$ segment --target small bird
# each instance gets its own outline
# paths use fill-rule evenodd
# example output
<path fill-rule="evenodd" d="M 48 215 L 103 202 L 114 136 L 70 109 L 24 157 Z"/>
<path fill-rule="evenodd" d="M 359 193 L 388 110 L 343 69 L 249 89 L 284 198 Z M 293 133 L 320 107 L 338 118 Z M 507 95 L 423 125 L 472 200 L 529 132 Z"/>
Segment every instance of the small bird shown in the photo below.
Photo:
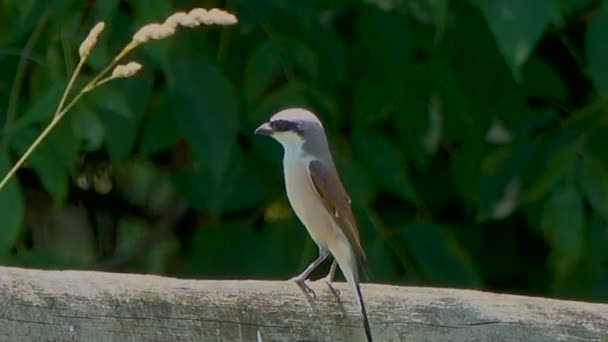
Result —
<path fill-rule="evenodd" d="M 289 108 L 281 111 L 272 116 L 268 122 L 262 124 L 255 130 L 255 134 L 270 136 L 280 143 L 284 150 L 283 163 L 285 184 L 288 199 L 296 215 L 305 227 L 318 247 L 319 255 L 302 273 L 292 278 L 305 292 L 315 296 L 314 292 L 305 282 L 312 271 L 331 254 L 333 258 L 329 273 L 323 279 L 335 295 L 339 294 L 332 284 L 337 263 L 345 278 L 352 288 L 363 317 L 363 323 L 367 340 L 372 341 L 371 331 L 359 284 L 360 271 L 364 266 L 366 257 L 361 245 L 355 220 L 351 207 L 351 200 L 343 186 L 332 157 L 322 123 L 312 112 L 299 108 Z"/>

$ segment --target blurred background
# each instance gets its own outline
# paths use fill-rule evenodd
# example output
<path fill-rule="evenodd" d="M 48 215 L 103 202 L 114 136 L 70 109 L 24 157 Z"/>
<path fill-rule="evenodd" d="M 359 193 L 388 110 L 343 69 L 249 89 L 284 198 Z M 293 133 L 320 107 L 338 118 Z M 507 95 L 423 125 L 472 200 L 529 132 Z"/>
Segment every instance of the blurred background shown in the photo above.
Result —
<path fill-rule="evenodd" d="M 48 123 L 78 59 L 79 44 L 98 20 L 106 21 L 106 28 L 83 70 L 76 89 L 103 68 L 141 26 L 196 7 L 227 9 L 240 19 L 236 26 L 180 29 L 174 37 L 142 45 L 124 60 L 140 62 L 144 67 L 135 77 L 111 82 L 88 94 L 60 123 L 0 195 L 0 264 L 28 267 L 85 269 L 159 274 L 189 278 L 285 280 L 298 273 L 316 257 L 317 249 L 290 209 L 284 191 L 280 145 L 270 139 L 252 135 L 254 128 L 282 108 L 300 106 L 316 111 L 325 124 L 339 171 L 350 193 L 372 276 L 368 281 L 393 284 L 454 287 L 587 300 L 608 300 L 608 43 L 608 3 L 590 0 L 337 0 L 331 1 L 247 0 L 208 1 L 164 0 L 0 0 L 0 170 L 3 175 Z M 314 273 L 314 277 L 325 275 L 329 262 Z"/>

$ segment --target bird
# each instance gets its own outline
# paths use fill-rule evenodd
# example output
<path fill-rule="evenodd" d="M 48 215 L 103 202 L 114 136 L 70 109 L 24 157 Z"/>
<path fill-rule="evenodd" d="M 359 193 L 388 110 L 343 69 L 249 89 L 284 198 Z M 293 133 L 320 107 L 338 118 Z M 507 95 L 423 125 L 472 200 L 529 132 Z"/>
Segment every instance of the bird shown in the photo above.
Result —
<path fill-rule="evenodd" d="M 291 279 L 305 292 L 315 297 L 315 293 L 305 282 L 312 271 L 331 255 L 333 259 L 328 275 L 322 279 L 336 296 L 340 294 L 332 284 L 337 265 L 351 287 L 362 316 L 364 330 L 368 342 L 373 341 L 368 318 L 359 283 L 361 273 L 365 270 L 366 256 L 361 244 L 357 226 L 351 207 L 351 200 L 341 181 L 333 160 L 323 125 L 314 113 L 304 108 L 288 108 L 279 111 L 255 129 L 254 134 L 271 137 L 283 146 L 283 166 L 285 186 L 288 200 L 297 217 L 305 227 L 318 248 L 318 257 L 299 274 Z"/>

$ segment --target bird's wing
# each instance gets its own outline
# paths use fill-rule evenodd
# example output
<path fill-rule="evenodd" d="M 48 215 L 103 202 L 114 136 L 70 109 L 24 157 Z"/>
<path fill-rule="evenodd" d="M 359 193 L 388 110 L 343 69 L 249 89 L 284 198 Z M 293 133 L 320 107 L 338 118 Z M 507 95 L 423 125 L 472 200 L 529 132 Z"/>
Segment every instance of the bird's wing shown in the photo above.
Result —
<path fill-rule="evenodd" d="M 354 253 L 359 265 L 363 266 L 365 262 L 365 254 L 361 246 L 359 236 L 355 219 L 350 205 L 351 201 L 336 171 L 325 163 L 319 160 L 310 160 L 308 167 L 310 178 L 314 189 L 327 210 L 333 217 L 335 221 L 346 237 Z"/>

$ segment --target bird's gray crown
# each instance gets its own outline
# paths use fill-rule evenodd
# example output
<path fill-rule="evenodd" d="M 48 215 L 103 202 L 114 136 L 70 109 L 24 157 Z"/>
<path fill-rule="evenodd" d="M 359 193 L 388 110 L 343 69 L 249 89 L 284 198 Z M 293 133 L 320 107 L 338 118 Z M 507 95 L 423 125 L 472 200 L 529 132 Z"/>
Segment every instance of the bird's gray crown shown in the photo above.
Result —
<path fill-rule="evenodd" d="M 278 121 L 299 122 L 315 123 L 322 127 L 323 127 L 321 122 L 315 115 L 315 114 L 305 109 L 299 108 L 291 108 L 280 111 L 272 116 L 270 119 L 270 122 Z"/>

